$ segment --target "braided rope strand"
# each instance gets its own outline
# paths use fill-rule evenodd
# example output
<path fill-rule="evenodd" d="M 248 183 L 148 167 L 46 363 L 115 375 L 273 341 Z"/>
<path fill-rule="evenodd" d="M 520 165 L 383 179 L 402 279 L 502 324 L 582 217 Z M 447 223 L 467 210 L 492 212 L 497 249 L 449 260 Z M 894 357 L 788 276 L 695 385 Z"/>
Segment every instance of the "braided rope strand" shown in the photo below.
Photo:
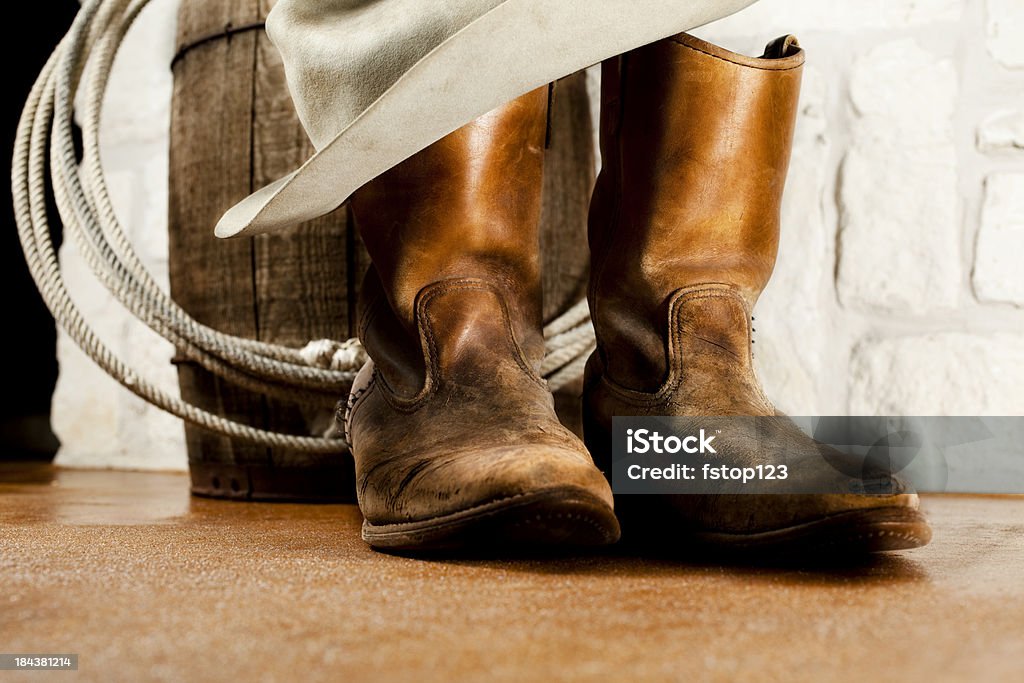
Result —
<path fill-rule="evenodd" d="M 18 234 L 32 278 L 56 321 L 83 352 L 123 386 L 146 401 L 190 423 L 240 441 L 311 453 L 343 453 L 348 449 L 342 438 L 295 435 L 260 429 L 215 415 L 159 388 L 119 358 L 97 336 L 69 294 L 50 232 L 46 206 L 48 188 L 52 190 L 63 227 L 96 277 L 130 313 L 177 348 L 182 355 L 220 377 L 250 390 L 303 404 L 327 407 L 349 391 L 353 378 L 367 358 L 357 340 L 314 340 L 303 348 L 293 348 L 226 334 L 195 321 L 161 288 L 142 261 L 117 218 L 102 170 L 99 135 L 103 103 L 115 57 L 126 34 L 150 0 L 88 0 L 41 72 L 30 93 L 18 125 L 12 169 L 12 186 Z M 578 378 L 595 342 L 586 302 L 580 302 L 544 329 L 547 350 L 542 369 L 553 391 Z M 82 160 L 77 159 L 73 134 L 76 113 L 81 119 L 83 135 Z"/>

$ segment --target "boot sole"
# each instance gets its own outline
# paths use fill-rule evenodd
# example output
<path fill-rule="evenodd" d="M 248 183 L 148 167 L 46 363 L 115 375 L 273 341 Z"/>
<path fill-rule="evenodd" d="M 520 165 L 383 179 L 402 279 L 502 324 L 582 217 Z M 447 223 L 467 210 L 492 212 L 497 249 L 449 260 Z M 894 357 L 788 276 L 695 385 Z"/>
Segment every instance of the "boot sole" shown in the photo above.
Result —
<path fill-rule="evenodd" d="M 810 552 L 840 555 L 873 553 L 912 549 L 926 545 L 931 540 L 932 531 L 925 517 L 916 509 L 893 507 L 843 512 L 789 527 L 749 534 L 740 534 L 716 532 L 695 532 L 691 538 L 697 545 L 730 551 L 773 554 L 783 552 L 805 553 Z"/>
<path fill-rule="evenodd" d="M 375 549 L 394 551 L 430 551 L 499 548 L 506 550 L 511 547 L 519 548 L 561 546 L 600 546 L 616 542 L 620 534 L 619 523 L 609 505 L 602 499 L 588 492 L 577 489 L 553 489 L 499 500 L 447 515 L 414 522 L 380 525 L 363 521 L 362 538 Z"/>

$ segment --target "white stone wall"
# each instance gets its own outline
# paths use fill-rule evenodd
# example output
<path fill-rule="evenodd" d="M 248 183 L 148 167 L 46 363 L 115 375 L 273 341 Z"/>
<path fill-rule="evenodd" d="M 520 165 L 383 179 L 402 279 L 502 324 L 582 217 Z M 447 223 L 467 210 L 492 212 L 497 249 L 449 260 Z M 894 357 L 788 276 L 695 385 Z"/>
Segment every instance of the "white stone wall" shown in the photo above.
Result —
<path fill-rule="evenodd" d="M 763 0 L 749 9 L 695 33 L 731 49 L 758 54 L 769 38 L 795 32 L 808 54 L 804 93 L 783 215 L 784 224 L 779 266 L 757 310 L 756 359 L 768 392 L 782 408 L 794 414 L 1024 414 L 1024 0 Z M 166 278 L 166 152 L 175 0 L 154 0 L 123 50 L 108 110 L 105 161 L 121 216 L 160 278 Z M 54 402 L 54 425 L 64 445 L 58 461 L 66 465 L 185 468 L 181 425 L 149 408 L 107 379 L 62 338 L 59 347 L 62 375 Z M 168 363 L 172 349 L 126 317 L 86 276 L 67 247 L 63 256 L 75 293 L 113 348 L 173 390 L 176 378 Z"/>
<path fill-rule="evenodd" d="M 782 408 L 794 414 L 898 414 L 925 415 L 1024 414 L 1024 0 L 763 0 L 745 11 L 697 31 L 702 38 L 753 54 L 777 34 L 796 33 L 808 56 L 799 128 L 783 211 L 783 234 L 778 270 L 757 308 L 756 359 L 767 391 Z"/>
<path fill-rule="evenodd" d="M 172 82 L 169 66 L 173 52 L 178 0 L 153 0 L 130 32 L 116 62 L 104 111 L 102 134 L 102 156 L 110 192 L 120 220 L 145 262 L 164 287 L 168 286 L 167 213 L 168 139 Z M 62 444 L 56 462 L 64 466 L 183 470 L 187 468 L 182 423 L 134 396 L 100 371 L 62 331 L 58 336 L 59 377 L 53 401 L 52 425 Z M 101 338 L 115 354 L 176 395 L 176 373 L 170 364 L 173 346 L 132 318 L 111 296 L 84 265 L 70 239 L 61 249 L 61 262 L 72 296 Z"/>

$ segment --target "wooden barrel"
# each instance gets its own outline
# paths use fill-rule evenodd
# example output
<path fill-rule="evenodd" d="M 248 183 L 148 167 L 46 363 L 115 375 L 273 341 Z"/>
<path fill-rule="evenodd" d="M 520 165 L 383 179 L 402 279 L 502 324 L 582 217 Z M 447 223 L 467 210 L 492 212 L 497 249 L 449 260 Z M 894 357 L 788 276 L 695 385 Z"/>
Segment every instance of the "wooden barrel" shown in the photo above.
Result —
<path fill-rule="evenodd" d="M 355 334 L 355 300 L 368 259 L 345 208 L 282 233 L 224 241 L 214 238 L 213 227 L 222 213 L 244 196 L 299 166 L 313 151 L 292 107 L 280 58 L 262 29 L 273 0 L 183 0 L 180 10 L 174 71 L 170 164 L 169 251 L 171 294 L 199 322 L 238 336 L 294 346 L 323 338 L 343 340 Z M 546 319 L 552 318 L 585 294 L 587 269 L 585 223 L 594 171 L 591 113 L 582 73 L 562 81 L 556 91 L 546 175 L 542 233 Z M 354 500 L 352 464 L 349 457 L 313 455 L 243 444 L 189 425 L 186 436 L 193 493 L 200 495 L 251 500 Z M 177 363 L 181 396 L 210 411 L 254 426 L 298 434 L 320 434 L 331 421 L 332 410 L 299 406 L 242 389 L 179 357 Z M 578 387 L 572 387 L 557 401 L 569 425 L 578 425 Z"/>

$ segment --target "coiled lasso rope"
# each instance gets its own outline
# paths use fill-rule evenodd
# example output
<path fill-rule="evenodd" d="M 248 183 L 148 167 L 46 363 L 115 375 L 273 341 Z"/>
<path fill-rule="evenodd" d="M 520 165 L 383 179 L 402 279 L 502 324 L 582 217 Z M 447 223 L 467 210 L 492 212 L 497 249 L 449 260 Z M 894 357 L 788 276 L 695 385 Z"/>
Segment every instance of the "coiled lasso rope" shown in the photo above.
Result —
<path fill-rule="evenodd" d="M 163 291 L 144 266 L 115 216 L 101 167 L 99 136 L 102 104 L 115 55 L 127 31 L 150 0 L 89 0 L 83 5 L 72 26 L 46 64 L 30 94 L 18 126 L 12 170 L 12 187 L 18 232 L 29 268 L 43 299 L 61 327 L 93 361 L 130 391 L 156 406 L 188 422 L 241 441 L 314 453 L 344 452 L 348 446 L 339 438 L 284 434 L 256 428 L 215 415 L 158 388 L 118 358 L 96 335 L 72 300 L 62 276 L 47 218 L 47 160 L 53 193 L 64 229 L 98 279 L 129 312 L 170 342 L 188 359 L 244 388 L 304 404 L 330 406 L 347 393 L 356 373 L 366 358 L 357 340 L 341 342 L 318 340 L 298 349 L 227 335 L 195 321 Z M 541 369 L 553 391 L 578 378 L 595 343 L 586 302 L 580 302 L 544 329 L 548 350 Z M 84 137 L 81 161 L 77 158 L 73 134 L 75 113 L 80 117 Z M 73 105 L 81 89 L 80 110 Z"/>

